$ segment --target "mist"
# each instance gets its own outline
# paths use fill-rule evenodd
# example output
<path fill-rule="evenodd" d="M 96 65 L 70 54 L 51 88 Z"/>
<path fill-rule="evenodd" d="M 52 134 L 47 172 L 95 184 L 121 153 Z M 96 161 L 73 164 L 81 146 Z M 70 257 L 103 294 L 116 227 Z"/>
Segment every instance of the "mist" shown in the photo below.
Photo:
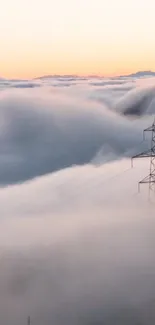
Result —
<path fill-rule="evenodd" d="M 0 94 L 0 120 L 1 126 L 0 149 L 1 160 L 0 161 L 0 184 L 4 185 L 22 182 L 29 179 L 75 165 L 81 165 L 96 161 L 96 157 L 100 157 L 100 162 L 104 163 L 110 160 L 119 159 L 123 157 L 129 157 L 137 152 L 137 149 L 142 139 L 143 128 L 148 126 L 152 122 L 154 91 L 153 87 L 140 87 L 135 84 L 134 89 L 127 91 L 131 81 L 126 81 L 110 80 L 102 82 L 99 79 L 98 84 L 103 84 L 102 89 L 92 85 L 89 80 L 73 79 L 77 84 L 70 87 L 64 87 L 64 82 L 68 84 L 68 79 L 63 78 L 63 83 L 60 78 L 52 78 L 38 81 L 39 87 L 39 92 L 36 86 L 36 79 L 32 88 L 33 81 L 29 82 L 23 89 L 23 82 L 18 82 L 18 90 L 16 81 L 9 81 L 12 85 L 13 89 L 9 87 L 2 88 Z M 147 150 L 149 145 L 147 141 L 141 145 L 140 150 Z M 122 90 L 122 83 L 127 87 Z M 136 119 L 140 115 L 143 119 Z M 29 84 L 31 88 L 25 89 Z M 129 118 L 130 116 L 134 117 L 134 120 Z M 58 83 L 59 87 L 54 86 Z M 114 90 L 117 86 L 117 92 Z"/>
<path fill-rule="evenodd" d="M 136 161 L 131 169 L 130 156 L 150 146 L 149 138 L 142 142 L 143 128 L 148 127 L 153 121 L 154 108 L 149 106 L 153 99 L 152 85 L 139 85 L 140 80 L 135 80 L 130 90 L 131 81 L 124 80 L 125 87 L 116 79 L 116 86 L 113 80 L 81 80 L 75 77 L 74 80 L 39 79 L 39 87 L 22 88 L 13 87 L 2 85 L 0 93 L 0 121 L 1 125 L 0 142 L 0 239 L 1 257 L 0 280 L 0 322 L 4 325 L 16 325 L 25 324 L 30 314 L 32 324 L 42 325 L 81 324 L 106 324 L 111 325 L 142 324 L 153 325 L 155 320 L 155 259 L 154 255 L 155 241 L 154 196 L 148 202 L 148 188 L 144 186 L 138 195 L 138 182 L 149 173 L 149 161 Z M 143 93 L 144 101 L 136 114 L 124 114 L 126 110 L 134 112 L 138 97 L 143 101 Z M 74 86 L 64 87 L 64 82 L 75 82 Z M 121 88 L 115 92 L 115 87 Z"/>

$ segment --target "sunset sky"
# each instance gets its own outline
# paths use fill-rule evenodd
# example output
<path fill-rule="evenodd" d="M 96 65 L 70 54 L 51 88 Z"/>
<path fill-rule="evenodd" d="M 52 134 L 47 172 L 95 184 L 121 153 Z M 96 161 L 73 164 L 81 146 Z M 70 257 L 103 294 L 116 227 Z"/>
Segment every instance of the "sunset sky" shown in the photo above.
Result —
<path fill-rule="evenodd" d="M 129 73 L 139 70 L 155 70 L 155 21 L 154 17 L 155 13 L 155 0 L 62 0 L 6 0 L 1 2 L 0 17 L 0 76 L 10 78 L 28 78 L 35 77 L 47 74 L 78 74 L 83 75 L 90 74 L 113 75 Z"/>

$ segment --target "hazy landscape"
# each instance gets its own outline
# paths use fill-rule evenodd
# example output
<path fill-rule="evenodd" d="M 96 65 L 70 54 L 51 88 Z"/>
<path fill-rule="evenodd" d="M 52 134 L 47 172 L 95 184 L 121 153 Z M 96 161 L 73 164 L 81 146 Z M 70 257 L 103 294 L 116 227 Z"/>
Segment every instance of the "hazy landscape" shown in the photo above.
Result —
<path fill-rule="evenodd" d="M 82 77 L 68 75 L 46 76 L 28 80 L 0 78 L 0 243 L 1 252 L 0 281 L 0 324 L 5 325 L 18 325 L 25 324 L 29 314 L 32 324 L 43 325 L 103 324 L 110 325 L 116 324 L 149 325 L 155 323 L 155 225 L 154 204 L 148 203 L 148 188 L 143 186 L 139 195 L 137 191 L 137 182 L 149 172 L 149 160 L 136 161 L 132 170 L 130 160 L 131 156 L 150 147 L 150 137 L 143 141 L 143 129 L 152 124 L 155 112 L 155 77 L 153 72 L 147 71 L 127 76 L 108 78 L 94 76 Z"/>

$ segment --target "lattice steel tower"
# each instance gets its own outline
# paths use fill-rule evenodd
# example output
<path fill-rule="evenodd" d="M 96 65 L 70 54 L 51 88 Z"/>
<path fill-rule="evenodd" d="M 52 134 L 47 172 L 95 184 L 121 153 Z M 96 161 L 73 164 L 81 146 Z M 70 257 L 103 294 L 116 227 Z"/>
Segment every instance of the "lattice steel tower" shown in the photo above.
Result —
<path fill-rule="evenodd" d="M 151 191 L 154 191 L 155 193 L 155 118 L 152 126 L 151 126 L 144 130 L 144 138 L 145 136 L 145 132 L 151 132 L 151 147 L 150 149 L 146 151 L 136 155 L 132 157 L 132 159 L 141 158 L 150 158 L 150 172 L 148 176 L 147 176 L 139 182 L 139 191 L 140 189 L 140 185 L 143 184 L 149 184 L 149 195 Z"/>

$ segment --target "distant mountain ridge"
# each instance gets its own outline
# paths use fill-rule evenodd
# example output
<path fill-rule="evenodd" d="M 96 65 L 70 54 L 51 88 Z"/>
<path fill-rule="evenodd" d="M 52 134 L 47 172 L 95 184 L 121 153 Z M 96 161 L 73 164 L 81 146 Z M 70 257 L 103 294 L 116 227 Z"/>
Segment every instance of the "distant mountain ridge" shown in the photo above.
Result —
<path fill-rule="evenodd" d="M 71 74 L 72 75 L 58 75 L 52 74 L 54 75 L 50 74 L 52 75 L 46 75 L 34 78 L 35 80 L 38 79 L 48 79 L 53 78 L 54 80 L 54 78 L 58 79 L 61 78 L 65 79 L 72 78 L 76 79 L 81 78 L 106 78 L 103 76 L 91 75 L 83 76 Z M 126 75 L 121 75 L 117 77 L 123 78 L 128 77 L 132 78 L 133 77 L 138 78 L 145 77 L 149 76 L 152 77 L 154 76 L 155 78 L 155 72 L 150 70 L 146 71 L 138 71 L 138 72 Z"/>
<path fill-rule="evenodd" d="M 147 71 L 138 71 L 138 72 L 127 75 L 119 76 L 122 77 L 142 77 L 151 76 L 155 76 L 155 72 L 149 70 Z"/>
<path fill-rule="evenodd" d="M 56 74 L 52 75 L 53 74 L 49 75 L 46 75 L 34 78 L 35 79 L 42 79 L 57 78 L 78 78 L 78 76 L 76 75 L 54 75 Z"/>
<path fill-rule="evenodd" d="M 107 77 L 95 75 L 80 76 L 80 75 L 73 74 L 65 75 L 55 74 L 51 74 L 49 75 L 45 75 L 38 77 L 36 77 L 30 80 L 36 80 L 53 79 L 65 79 L 63 80 L 72 79 L 81 79 L 96 78 L 103 78 L 107 79 Z M 133 73 L 126 75 L 120 75 L 117 77 L 114 78 L 136 78 L 151 77 L 155 77 L 155 72 L 150 70 L 146 71 L 139 71 L 135 73 Z M 13 81 L 28 81 L 28 79 L 25 80 L 21 79 L 8 79 L 6 80 Z M 6 79 L 0 76 L 0 81 L 5 81 Z M 109 79 L 111 79 L 110 77 Z"/>
<path fill-rule="evenodd" d="M 51 79 L 57 78 L 55 79 L 67 79 L 65 80 L 70 79 L 80 79 L 84 80 L 90 78 L 104 78 L 104 76 L 94 75 L 85 75 L 87 76 L 79 75 L 72 74 L 70 75 L 62 75 L 64 74 L 60 75 L 54 74 L 52 76 L 52 74 L 50 75 L 46 75 L 34 78 L 34 80 L 36 80 L 40 79 L 41 80 L 48 79 L 52 78 Z"/>

